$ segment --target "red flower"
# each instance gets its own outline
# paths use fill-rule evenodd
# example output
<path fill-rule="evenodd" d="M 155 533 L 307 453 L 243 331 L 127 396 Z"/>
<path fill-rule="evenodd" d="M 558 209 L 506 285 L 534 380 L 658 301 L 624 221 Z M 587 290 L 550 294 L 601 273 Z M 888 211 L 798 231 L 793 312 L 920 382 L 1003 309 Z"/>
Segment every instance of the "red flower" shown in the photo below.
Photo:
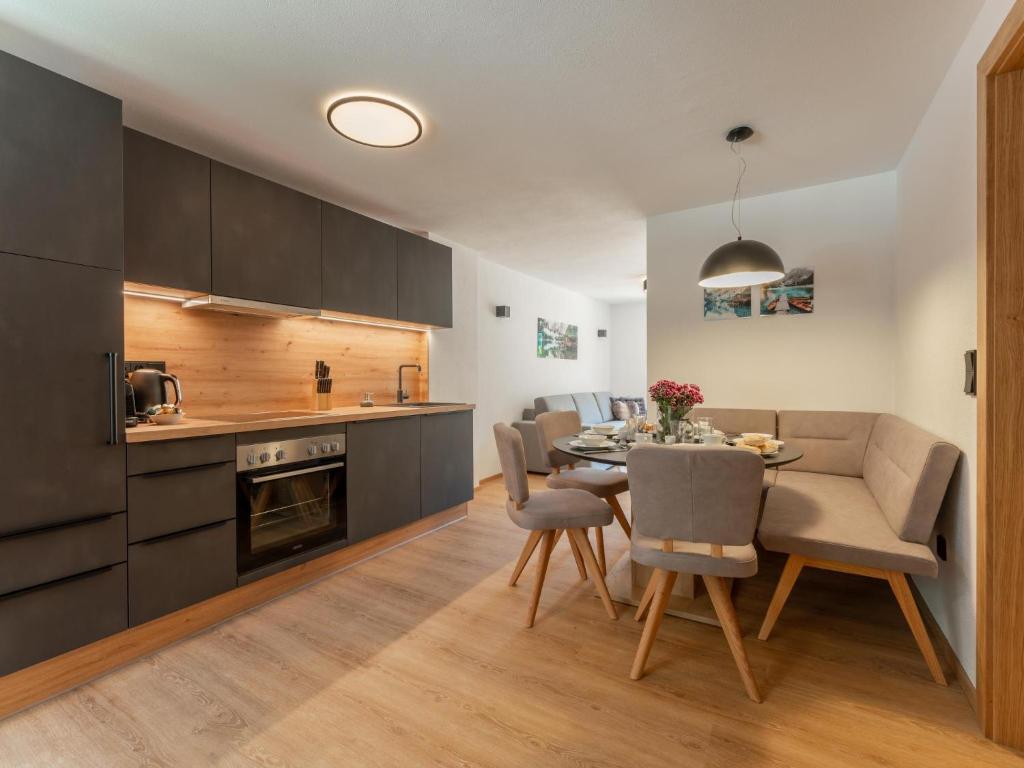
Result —
<path fill-rule="evenodd" d="M 704 402 L 704 397 L 698 385 L 686 383 L 681 384 L 667 379 L 663 379 L 658 381 L 648 389 L 651 397 L 659 406 L 679 410 L 687 411 L 693 407 Z"/>

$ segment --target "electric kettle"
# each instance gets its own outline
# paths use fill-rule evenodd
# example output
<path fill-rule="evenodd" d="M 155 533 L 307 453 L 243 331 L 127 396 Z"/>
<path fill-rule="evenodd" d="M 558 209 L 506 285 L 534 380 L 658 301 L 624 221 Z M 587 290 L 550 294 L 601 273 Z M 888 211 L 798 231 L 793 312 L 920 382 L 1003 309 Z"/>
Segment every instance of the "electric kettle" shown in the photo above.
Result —
<path fill-rule="evenodd" d="M 142 368 L 133 371 L 127 376 L 133 390 L 136 404 L 136 411 L 140 414 L 144 414 L 148 408 L 165 404 L 181 406 L 182 402 L 182 391 L 180 383 L 177 377 L 154 369 Z M 173 385 L 174 401 L 169 401 L 167 384 Z"/>

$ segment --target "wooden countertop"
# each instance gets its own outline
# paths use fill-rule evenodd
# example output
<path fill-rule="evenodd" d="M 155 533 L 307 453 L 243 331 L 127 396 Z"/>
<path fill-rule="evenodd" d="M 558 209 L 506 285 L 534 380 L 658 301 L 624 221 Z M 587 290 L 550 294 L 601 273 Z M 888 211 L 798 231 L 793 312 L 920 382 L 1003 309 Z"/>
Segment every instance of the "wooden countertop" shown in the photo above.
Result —
<path fill-rule="evenodd" d="M 189 418 L 186 410 L 186 417 L 181 423 L 174 425 L 143 424 L 126 430 L 126 442 L 130 444 L 194 437 L 240 433 L 273 429 L 391 418 L 403 416 L 438 414 L 471 410 L 475 409 L 475 404 L 448 404 L 422 407 L 378 406 L 366 408 L 358 406 L 344 406 L 321 412 L 296 410 L 294 416 L 282 416 L 280 411 L 272 412 L 274 416 L 263 419 L 259 418 L 259 412 L 218 418 Z"/>

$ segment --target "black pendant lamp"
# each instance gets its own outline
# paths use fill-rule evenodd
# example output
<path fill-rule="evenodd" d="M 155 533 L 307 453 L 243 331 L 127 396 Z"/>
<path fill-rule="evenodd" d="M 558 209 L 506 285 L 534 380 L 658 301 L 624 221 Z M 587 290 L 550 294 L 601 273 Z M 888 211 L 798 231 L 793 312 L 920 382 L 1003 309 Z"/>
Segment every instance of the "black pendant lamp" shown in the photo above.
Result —
<path fill-rule="evenodd" d="M 784 277 L 785 269 L 781 259 L 774 249 L 764 243 L 754 240 L 744 240 L 741 233 L 739 213 L 740 184 L 747 168 L 738 146 L 753 135 L 753 130 L 748 126 L 739 126 L 729 131 L 726 138 L 741 164 L 732 202 L 732 222 L 737 234 L 736 240 L 720 246 L 709 255 L 701 267 L 698 284 L 706 288 L 742 287 L 770 282 Z"/>

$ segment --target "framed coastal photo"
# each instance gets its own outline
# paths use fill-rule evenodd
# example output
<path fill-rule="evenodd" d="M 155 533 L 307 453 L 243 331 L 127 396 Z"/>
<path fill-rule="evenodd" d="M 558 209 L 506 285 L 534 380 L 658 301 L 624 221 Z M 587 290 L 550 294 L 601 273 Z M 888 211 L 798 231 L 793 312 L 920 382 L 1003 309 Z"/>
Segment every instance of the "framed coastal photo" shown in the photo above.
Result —
<path fill-rule="evenodd" d="M 704 289 L 704 321 L 714 321 L 735 318 L 750 318 L 752 313 L 752 292 L 750 286 L 731 288 L 710 288 Z"/>
<path fill-rule="evenodd" d="M 814 268 L 799 267 L 789 270 L 781 280 L 761 285 L 760 306 L 760 315 L 806 315 L 814 312 Z"/>
<path fill-rule="evenodd" d="M 578 356 L 578 326 L 571 324 L 538 318 L 537 323 L 537 357 L 576 360 Z"/>

